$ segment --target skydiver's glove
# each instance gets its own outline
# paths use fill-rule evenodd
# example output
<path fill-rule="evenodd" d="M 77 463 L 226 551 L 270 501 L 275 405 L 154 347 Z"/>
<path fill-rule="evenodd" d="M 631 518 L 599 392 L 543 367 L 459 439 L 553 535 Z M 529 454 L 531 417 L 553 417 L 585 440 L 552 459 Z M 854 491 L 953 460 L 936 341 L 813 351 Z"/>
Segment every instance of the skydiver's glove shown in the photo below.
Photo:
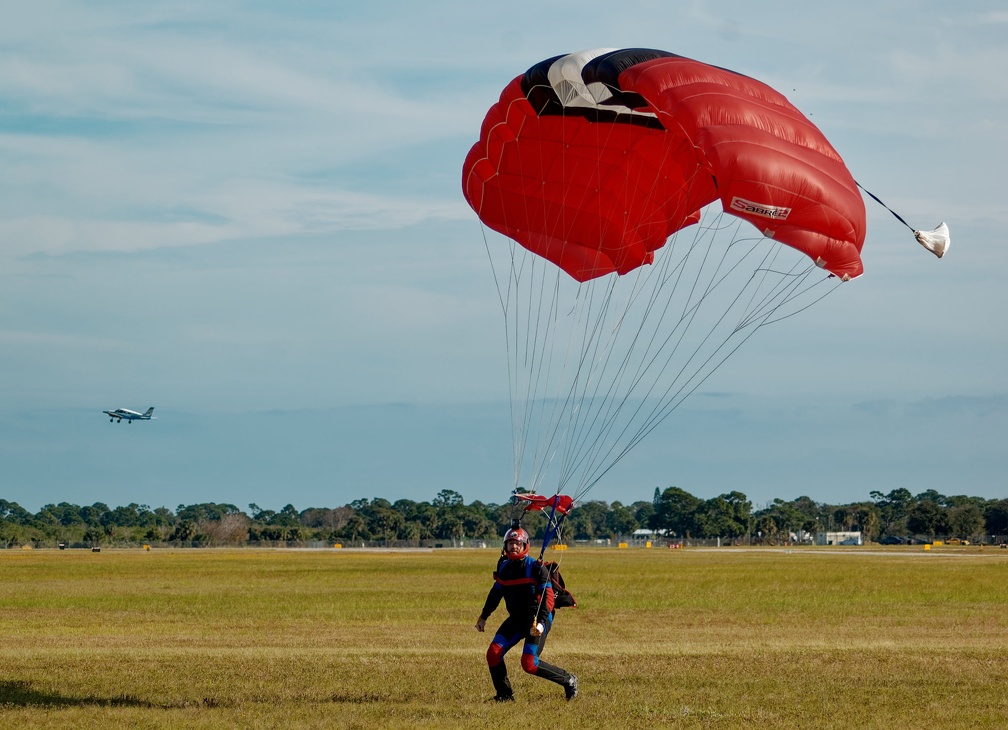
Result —
<path fill-rule="evenodd" d="M 535 623 L 530 630 L 530 635 L 533 637 L 539 637 L 543 633 L 544 629 L 544 625 L 541 623 Z"/>
<path fill-rule="evenodd" d="M 485 632 L 486 619 L 480 616 L 476 622 L 475 627 L 479 632 Z"/>

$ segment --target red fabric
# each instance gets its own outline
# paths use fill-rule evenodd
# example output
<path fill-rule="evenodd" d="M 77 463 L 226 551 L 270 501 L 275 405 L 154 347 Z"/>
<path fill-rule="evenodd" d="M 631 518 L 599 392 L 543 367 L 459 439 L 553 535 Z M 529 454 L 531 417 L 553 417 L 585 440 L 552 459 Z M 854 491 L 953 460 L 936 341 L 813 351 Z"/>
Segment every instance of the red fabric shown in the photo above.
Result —
<path fill-rule="evenodd" d="M 524 671 L 528 673 L 535 674 L 538 662 L 536 655 L 531 653 L 523 653 L 521 657 L 521 666 Z"/>
<path fill-rule="evenodd" d="M 554 591 L 551 587 L 547 587 L 545 590 L 544 604 L 548 613 L 552 613 L 554 611 L 555 599 L 555 595 Z"/>
<path fill-rule="evenodd" d="M 511 579 L 504 579 L 495 573 L 494 575 L 496 583 L 503 587 L 510 587 L 524 585 L 534 585 L 537 580 L 533 577 L 522 577 Z"/>
<path fill-rule="evenodd" d="M 555 508 L 558 513 L 564 515 L 568 514 L 573 505 L 573 498 L 567 495 L 555 495 L 548 497 L 544 495 L 528 494 L 514 494 L 515 499 L 525 503 L 524 511 L 539 511 L 549 508 Z"/>
<path fill-rule="evenodd" d="M 839 277 L 855 277 L 864 271 L 859 254 L 867 231 L 863 200 L 841 158 L 817 128 L 775 90 L 751 78 L 677 56 L 638 63 L 619 74 L 620 88 L 641 95 L 665 128 L 590 120 L 579 114 L 537 116 L 522 91 L 520 76 L 510 83 L 486 115 L 479 139 L 463 163 L 463 195 L 485 224 L 560 267 L 580 282 L 611 273 L 625 274 L 651 261 L 672 233 L 697 221 L 700 208 L 720 198 L 724 210 L 751 222 L 762 234 L 798 249 Z"/>

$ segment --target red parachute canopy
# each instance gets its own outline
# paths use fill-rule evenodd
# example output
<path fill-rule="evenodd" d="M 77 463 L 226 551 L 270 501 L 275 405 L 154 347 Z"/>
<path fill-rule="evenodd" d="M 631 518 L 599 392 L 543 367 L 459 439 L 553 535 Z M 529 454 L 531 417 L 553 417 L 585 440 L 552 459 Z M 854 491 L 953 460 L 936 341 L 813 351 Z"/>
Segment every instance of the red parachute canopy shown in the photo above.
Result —
<path fill-rule="evenodd" d="M 558 513 L 562 515 L 567 515 L 572 508 L 573 504 L 573 497 L 559 494 L 548 497 L 544 495 L 539 495 L 528 493 L 514 493 L 515 504 L 524 502 L 524 512 L 533 511 L 540 511 L 547 508 L 553 508 Z"/>
<path fill-rule="evenodd" d="M 676 231 L 699 220 L 701 208 L 718 199 L 727 212 L 749 221 L 765 236 L 801 250 L 823 268 L 845 280 L 863 273 L 860 253 L 866 233 L 865 206 L 853 178 L 824 135 L 777 91 L 751 78 L 663 51 L 644 49 L 586 51 L 545 60 L 511 82 L 485 116 L 479 139 L 464 161 L 462 183 L 465 198 L 485 224 L 560 267 L 579 282 L 614 273 L 624 274 L 653 261 L 654 253 Z"/>

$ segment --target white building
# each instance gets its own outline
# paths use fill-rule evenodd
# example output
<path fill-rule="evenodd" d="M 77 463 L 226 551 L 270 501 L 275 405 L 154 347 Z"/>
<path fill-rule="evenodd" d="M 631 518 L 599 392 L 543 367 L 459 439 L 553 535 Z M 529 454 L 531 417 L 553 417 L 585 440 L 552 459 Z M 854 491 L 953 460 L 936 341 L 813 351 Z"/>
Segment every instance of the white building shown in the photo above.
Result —
<path fill-rule="evenodd" d="M 820 545 L 863 545 L 862 535 L 860 531 L 841 531 L 839 532 L 821 532 L 816 534 L 815 544 Z"/>
<path fill-rule="evenodd" d="M 654 530 L 641 528 L 634 531 L 630 537 L 631 544 L 638 545 L 644 545 L 648 542 L 655 542 L 659 539 L 663 539 L 667 533 L 666 529 Z"/>

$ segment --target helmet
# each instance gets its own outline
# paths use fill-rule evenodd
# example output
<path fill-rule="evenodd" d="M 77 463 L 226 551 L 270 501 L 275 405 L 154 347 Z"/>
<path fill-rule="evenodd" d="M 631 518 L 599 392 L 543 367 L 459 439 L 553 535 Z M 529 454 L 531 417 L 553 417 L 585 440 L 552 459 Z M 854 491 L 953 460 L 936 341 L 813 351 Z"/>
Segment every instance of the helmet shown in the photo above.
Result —
<path fill-rule="evenodd" d="M 510 560 L 520 560 L 528 555 L 529 547 L 529 537 L 527 532 L 521 527 L 513 527 L 504 535 L 504 553 Z"/>

